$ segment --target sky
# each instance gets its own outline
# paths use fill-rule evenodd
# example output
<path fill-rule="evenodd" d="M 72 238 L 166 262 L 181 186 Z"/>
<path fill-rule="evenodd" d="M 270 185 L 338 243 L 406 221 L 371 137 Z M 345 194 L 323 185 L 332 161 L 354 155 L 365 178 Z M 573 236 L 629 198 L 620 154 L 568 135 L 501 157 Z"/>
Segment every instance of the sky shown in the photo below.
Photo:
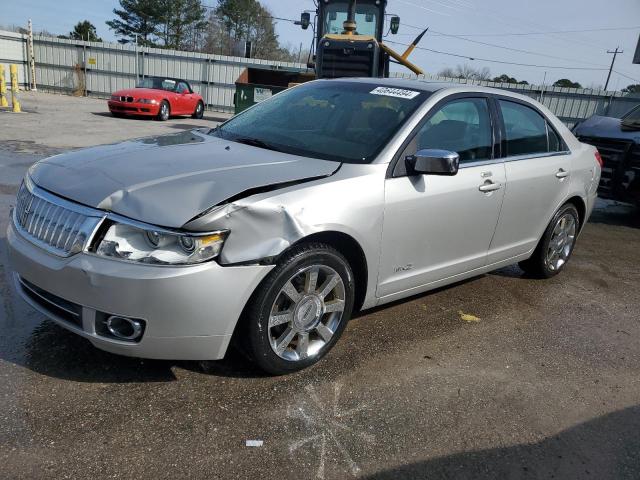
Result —
<path fill-rule="evenodd" d="M 388 13 L 400 15 L 401 25 L 399 35 L 389 35 L 385 41 L 409 44 L 423 27 L 431 29 L 419 46 L 448 54 L 418 49 L 409 58 L 428 73 L 436 74 L 444 68 L 465 64 L 478 68 L 488 67 L 493 76 L 505 74 L 536 84 L 551 83 L 560 78 L 570 78 L 588 88 L 598 88 L 604 85 L 612 56 L 606 52 L 619 46 L 625 52 L 618 55 L 609 88 L 620 89 L 630 84 L 640 83 L 640 65 L 631 64 L 640 33 L 640 0 L 388 0 Z M 69 32 L 78 21 L 87 19 L 96 25 L 99 36 L 110 42 L 116 39 L 104 22 L 113 18 L 113 9 L 118 6 L 118 0 L 19 0 L 5 3 L 0 16 L 0 25 L 26 25 L 28 18 L 32 19 L 35 31 L 46 30 L 56 34 Z M 313 0 L 260 0 L 276 16 L 297 20 L 303 10 L 314 8 Z M 277 21 L 276 30 L 282 43 L 298 48 L 301 42 L 307 49 L 312 39 L 311 29 L 305 31 L 288 21 Z M 389 43 L 394 48 L 402 52 L 405 46 Z M 205 0 L 205 4 L 215 5 L 215 0 Z M 547 33 L 573 31 L 569 33 Z"/>

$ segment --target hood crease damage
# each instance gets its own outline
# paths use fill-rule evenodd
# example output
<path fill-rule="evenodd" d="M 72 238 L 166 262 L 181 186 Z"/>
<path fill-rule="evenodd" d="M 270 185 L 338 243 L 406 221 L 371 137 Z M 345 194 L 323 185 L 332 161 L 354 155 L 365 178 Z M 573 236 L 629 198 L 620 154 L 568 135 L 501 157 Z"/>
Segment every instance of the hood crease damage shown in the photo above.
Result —
<path fill-rule="evenodd" d="M 292 155 L 227 141 L 196 130 L 73 151 L 43 160 L 32 166 L 29 173 L 35 184 L 55 194 L 88 206 L 110 211 L 132 219 L 168 228 L 180 228 L 219 206 L 253 195 L 331 176 L 340 168 L 340 163 Z"/>

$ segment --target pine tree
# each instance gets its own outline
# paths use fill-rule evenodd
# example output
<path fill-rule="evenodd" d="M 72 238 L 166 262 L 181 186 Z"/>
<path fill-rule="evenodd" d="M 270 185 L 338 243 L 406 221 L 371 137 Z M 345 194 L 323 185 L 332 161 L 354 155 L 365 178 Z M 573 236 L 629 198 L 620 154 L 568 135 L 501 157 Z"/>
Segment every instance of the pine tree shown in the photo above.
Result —
<path fill-rule="evenodd" d="M 97 34 L 95 26 L 88 20 L 83 20 L 85 21 L 78 22 L 74 27 L 73 31 L 68 34 L 70 35 L 63 37 L 66 38 L 96 42 L 101 42 L 102 40 Z"/>
<path fill-rule="evenodd" d="M 118 18 L 106 22 L 110 29 L 113 30 L 118 37 L 123 37 L 118 41 L 121 43 L 127 43 L 136 41 L 136 36 L 139 44 L 145 46 L 155 46 L 154 37 L 160 21 L 163 16 L 162 9 L 164 2 L 157 0 L 120 0 L 120 5 L 121 9 L 114 9 L 113 12 Z"/>

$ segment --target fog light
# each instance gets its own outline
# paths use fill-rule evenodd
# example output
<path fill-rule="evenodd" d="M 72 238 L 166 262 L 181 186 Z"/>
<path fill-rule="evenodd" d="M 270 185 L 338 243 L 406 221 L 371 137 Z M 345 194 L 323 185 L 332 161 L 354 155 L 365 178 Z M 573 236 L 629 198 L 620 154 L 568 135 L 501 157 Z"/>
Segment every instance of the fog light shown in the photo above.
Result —
<path fill-rule="evenodd" d="M 142 327 L 142 323 L 139 321 L 119 316 L 110 316 L 106 321 L 107 330 L 115 337 L 120 339 L 132 341 L 137 339 L 141 336 L 143 328 Z"/>

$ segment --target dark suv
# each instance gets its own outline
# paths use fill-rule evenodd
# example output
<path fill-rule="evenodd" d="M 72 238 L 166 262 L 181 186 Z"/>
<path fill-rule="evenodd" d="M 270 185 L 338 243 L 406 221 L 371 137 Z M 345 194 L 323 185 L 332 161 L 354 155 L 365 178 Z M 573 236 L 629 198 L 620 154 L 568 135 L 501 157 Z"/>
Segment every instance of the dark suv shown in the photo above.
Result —
<path fill-rule="evenodd" d="M 598 192 L 600 197 L 631 203 L 640 206 L 640 104 L 620 119 L 611 117 L 593 116 L 575 126 L 573 131 L 580 141 L 595 146 L 599 151 L 603 160 L 602 174 Z"/>

